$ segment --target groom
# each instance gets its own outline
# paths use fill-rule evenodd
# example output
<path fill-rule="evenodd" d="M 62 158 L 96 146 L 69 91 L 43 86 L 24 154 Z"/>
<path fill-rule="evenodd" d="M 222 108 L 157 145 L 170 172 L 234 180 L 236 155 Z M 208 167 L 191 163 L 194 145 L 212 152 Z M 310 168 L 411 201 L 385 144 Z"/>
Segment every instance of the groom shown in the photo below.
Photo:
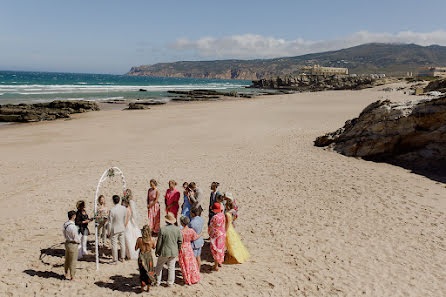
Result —
<path fill-rule="evenodd" d="M 113 260 L 111 264 L 116 264 L 118 257 L 118 242 L 119 240 L 120 247 L 121 263 L 125 258 L 125 233 L 124 235 L 126 217 L 127 213 L 127 209 L 123 206 L 119 204 L 121 198 L 117 195 L 113 195 L 112 199 L 115 205 L 109 212 L 109 233 L 111 237 L 112 251 Z"/>

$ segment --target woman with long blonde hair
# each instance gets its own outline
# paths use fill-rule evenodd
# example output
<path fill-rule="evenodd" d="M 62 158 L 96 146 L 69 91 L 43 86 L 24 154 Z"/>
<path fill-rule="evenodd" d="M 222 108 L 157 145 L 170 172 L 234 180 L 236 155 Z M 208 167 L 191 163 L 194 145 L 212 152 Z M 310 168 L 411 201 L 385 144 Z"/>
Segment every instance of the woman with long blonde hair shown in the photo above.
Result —
<path fill-rule="evenodd" d="M 150 291 L 150 286 L 156 284 L 156 277 L 155 272 L 152 255 L 152 251 L 156 246 L 156 240 L 152 236 L 152 230 L 148 225 L 144 225 L 142 232 L 142 236 L 137 239 L 135 247 L 135 251 L 139 250 L 138 263 L 140 273 L 141 291 L 142 293 L 147 285 L 147 291 Z"/>

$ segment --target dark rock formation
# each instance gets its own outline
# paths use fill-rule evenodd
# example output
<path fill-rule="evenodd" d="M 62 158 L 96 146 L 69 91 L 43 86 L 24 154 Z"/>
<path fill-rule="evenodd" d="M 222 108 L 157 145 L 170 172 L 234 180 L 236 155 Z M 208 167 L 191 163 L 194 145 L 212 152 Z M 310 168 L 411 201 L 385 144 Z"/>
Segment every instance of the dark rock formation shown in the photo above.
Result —
<path fill-rule="evenodd" d="M 410 168 L 425 170 L 431 170 L 445 165 L 446 161 L 446 96 L 435 99 L 424 99 L 401 103 L 394 103 L 388 100 L 375 102 L 366 107 L 357 118 L 347 121 L 344 126 L 336 131 L 317 138 L 315 142 L 315 146 L 329 146 L 338 152 L 347 156 L 361 157 L 372 160 L 384 161 Z"/>
<path fill-rule="evenodd" d="M 142 101 L 134 102 L 129 103 L 127 110 L 137 110 L 146 109 L 150 109 L 150 106 L 155 105 L 162 105 L 167 103 L 165 101 L 157 100 L 150 100 L 146 101 Z"/>
<path fill-rule="evenodd" d="M 375 85 L 376 81 L 375 79 L 367 76 L 354 77 L 350 76 L 340 75 L 325 76 L 319 75 L 287 75 L 289 76 L 278 77 L 253 81 L 253 88 L 276 89 L 283 89 L 301 91 L 312 91 L 335 90 L 357 90 L 371 87 Z"/>
<path fill-rule="evenodd" d="M 202 90 L 198 89 L 198 90 L 183 91 L 179 90 L 172 91 L 168 91 L 169 94 L 174 94 L 174 97 L 170 100 L 175 101 L 203 101 L 220 99 L 222 97 L 233 97 L 252 98 L 252 95 L 250 94 L 239 93 L 235 91 L 227 92 L 221 92 L 213 90 Z"/>
<path fill-rule="evenodd" d="M 33 122 L 50 120 L 54 120 L 60 118 L 69 118 L 70 114 L 87 112 L 88 111 L 95 111 L 100 109 L 95 102 L 85 101 L 68 101 L 59 100 L 47 103 L 25 104 L 20 104 L 16 105 L 10 104 L 0 105 L 0 122 Z"/>
<path fill-rule="evenodd" d="M 424 91 L 425 93 L 433 91 L 437 91 L 442 93 L 446 93 L 446 79 L 440 79 L 432 81 L 424 88 Z"/>

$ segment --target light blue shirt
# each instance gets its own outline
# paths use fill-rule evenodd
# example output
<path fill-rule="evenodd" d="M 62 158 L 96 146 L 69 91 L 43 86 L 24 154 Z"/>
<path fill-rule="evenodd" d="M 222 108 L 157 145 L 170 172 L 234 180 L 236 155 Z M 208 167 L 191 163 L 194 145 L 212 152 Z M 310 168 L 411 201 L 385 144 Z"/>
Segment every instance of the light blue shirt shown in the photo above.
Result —
<path fill-rule="evenodd" d="M 197 216 L 193 218 L 192 218 L 188 226 L 194 230 L 197 234 L 200 234 L 202 231 L 204 225 L 204 221 L 202 217 L 198 216 Z M 192 247 L 195 249 L 197 249 L 203 246 L 204 244 L 204 240 L 202 235 L 200 238 L 192 242 Z"/>

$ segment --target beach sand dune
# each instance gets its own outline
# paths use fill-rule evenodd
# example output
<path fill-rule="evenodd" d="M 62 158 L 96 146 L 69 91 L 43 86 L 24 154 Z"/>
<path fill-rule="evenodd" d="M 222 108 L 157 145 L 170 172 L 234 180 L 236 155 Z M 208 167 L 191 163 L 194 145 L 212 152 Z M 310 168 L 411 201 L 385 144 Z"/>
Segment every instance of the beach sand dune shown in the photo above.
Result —
<path fill-rule="evenodd" d="M 121 168 L 135 197 L 140 217 L 140 227 L 146 220 L 146 194 L 150 178 L 157 179 L 163 194 L 169 180 L 194 181 L 209 195 L 209 184 L 213 181 L 221 182 L 221 191 L 232 191 L 239 206 L 239 218 L 236 227 L 252 256 L 249 262 L 239 265 L 225 265 L 218 273 L 210 272 L 212 263 L 208 252 L 204 254 L 202 280 L 196 286 L 152 287 L 152 294 L 158 296 L 364 296 L 446 296 L 446 216 L 445 185 L 399 167 L 351 158 L 313 146 L 313 139 L 341 127 L 346 120 L 356 116 L 366 105 L 385 96 L 397 100 L 408 100 L 408 96 L 395 92 L 388 94 L 375 89 L 359 91 L 340 91 L 273 96 L 247 100 L 165 105 L 144 111 L 106 111 L 76 115 L 73 120 L 21 125 L 0 129 L 0 251 L 0 296 L 132 296 L 138 288 L 137 262 L 131 261 L 115 266 L 102 264 L 96 273 L 93 255 L 78 264 L 77 282 L 63 281 L 63 240 L 61 229 L 68 210 L 73 209 L 77 199 L 87 199 L 87 210 L 91 215 L 97 181 L 104 170 L 111 165 Z M 181 273 L 177 271 L 177 282 L 181 284 Z M 90 236 L 92 250 L 94 236 Z"/>

